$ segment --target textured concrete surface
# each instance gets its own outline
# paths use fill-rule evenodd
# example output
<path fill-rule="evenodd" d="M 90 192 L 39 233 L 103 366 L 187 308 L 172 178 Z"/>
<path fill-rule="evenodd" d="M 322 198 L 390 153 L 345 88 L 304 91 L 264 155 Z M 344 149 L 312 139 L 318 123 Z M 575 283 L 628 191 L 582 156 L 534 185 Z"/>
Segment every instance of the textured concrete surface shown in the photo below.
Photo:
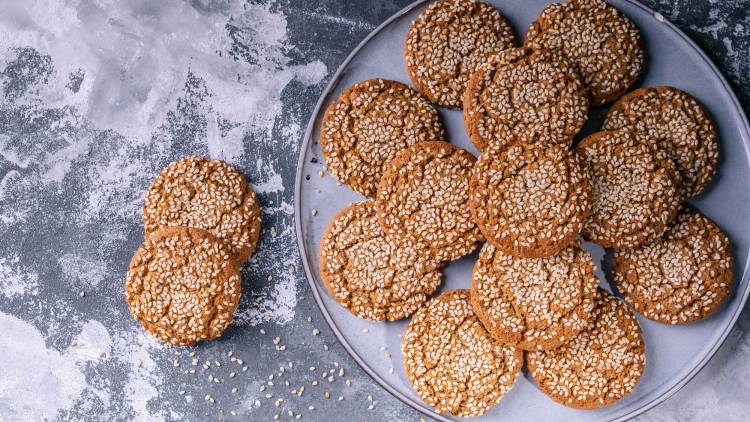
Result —
<path fill-rule="evenodd" d="M 0 1 L 0 354 L 0 421 L 35 420 L 271 420 L 278 413 L 281 419 L 324 420 L 415 421 L 421 417 L 375 385 L 339 347 L 320 315 L 300 271 L 291 210 L 296 155 L 301 136 L 318 95 L 343 58 L 372 29 L 410 1 L 284 0 L 240 3 L 227 0 L 159 1 Z M 220 340 L 189 349 L 166 349 L 145 334 L 129 316 L 121 292 L 128 259 L 142 238 L 140 216 L 143 192 L 162 165 L 188 154 L 210 155 L 236 164 L 254 185 L 262 201 L 264 230 L 256 257 L 243 271 L 243 297 L 235 323 Z M 750 411 L 750 312 L 745 312 L 724 346 L 706 368 L 683 390 L 639 419 L 649 421 L 692 420 L 743 420 Z M 709 54 L 733 84 L 747 111 L 750 103 L 750 0 L 647 0 L 648 4 L 684 30 Z"/>

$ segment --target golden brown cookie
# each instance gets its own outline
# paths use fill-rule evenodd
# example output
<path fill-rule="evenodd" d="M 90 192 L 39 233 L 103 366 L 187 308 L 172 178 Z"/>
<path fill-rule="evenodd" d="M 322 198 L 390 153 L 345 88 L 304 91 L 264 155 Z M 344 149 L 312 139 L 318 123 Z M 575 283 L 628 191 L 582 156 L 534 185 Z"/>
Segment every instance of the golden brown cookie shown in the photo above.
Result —
<path fill-rule="evenodd" d="M 630 19 L 613 7 L 600 0 L 568 0 L 565 4 L 555 3 L 547 5 L 527 31 L 524 46 L 536 49 L 548 49 L 560 51 L 576 66 L 591 94 L 591 105 L 598 106 L 611 102 L 620 97 L 638 78 L 644 65 L 645 55 L 639 31 Z"/>
<path fill-rule="evenodd" d="M 484 239 L 472 218 L 468 206 L 470 173 L 476 159 L 467 151 L 444 142 L 427 142 L 414 145 L 401 151 L 386 168 L 379 185 L 376 202 L 376 208 L 381 225 L 389 236 L 425 249 L 437 261 L 454 260 L 472 252 Z"/>
<path fill-rule="evenodd" d="M 514 384 L 523 364 L 523 351 L 504 344 L 492 338 L 474 314 L 469 304 L 469 290 L 454 290 L 445 293 L 429 302 L 417 311 L 406 328 L 402 340 L 402 355 L 407 376 L 420 398 L 441 413 L 448 413 L 458 416 L 476 416 L 484 414 L 506 394 Z"/>
<path fill-rule="evenodd" d="M 582 140 L 577 147 L 578 151 L 588 159 L 592 190 L 591 212 L 582 233 L 586 238 L 604 247 L 628 248 L 651 242 L 660 236 L 675 218 L 683 199 L 680 194 L 680 177 L 676 167 L 663 150 L 657 146 L 647 135 L 624 129 L 596 132 Z"/>
<path fill-rule="evenodd" d="M 639 323 L 624 303 L 600 288 L 595 300 L 594 319 L 587 329 L 561 347 L 554 350 L 527 352 L 526 357 L 527 367 L 540 389 L 553 400 L 566 406 L 583 409 L 594 409 L 610 405 L 633 391 L 645 368 L 645 348 Z"/>
<path fill-rule="evenodd" d="M 375 196 L 384 164 L 390 161 L 402 149 L 419 142 L 443 140 L 444 131 L 437 112 L 427 100 L 414 90 L 400 82 L 380 79 L 371 79 L 359 82 L 348 88 L 329 106 L 324 116 L 320 133 L 321 148 L 326 160 L 326 167 L 334 177 L 354 190 L 368 197 Z"/>
<path fill-rule="evenodd" d="M 696 195 L 708 185 L 714 173 L 718 157 L 718 137 L 712 120 L 702 105 L 693 97 L 677 88 L 662 86 L 637 89 L 625 95 L 611 107 L 603 124 L 605 130 L 617 129 L 626 127 L 645 133 L 661 147 L 675 163 L 682 178 L 683 185 L 681 190 L 684 197 L 689 198 Z"/>
<path fill-rule="evenodd" d="M 595 265 L 590 254 L 582 249 L 578 241 L 553 256 L 541 258 L 516 258 L 503 253 L 489 243 L 485 244 L 473 269 L 471 287 L 471 303 L 474 311 L 490 334 L 499 341 L 525 350 L 549 350 L 561 346 L 586 328 L 593 317 L 593 306 L 599 281 L 594 274 Z"/>
<path fill-rule="evenodd" d="M 672 324 L 681 324 L 703 319 L 716 312 L 730 294 L 733 281 L 733 259 L 730 241 L 715 223 L 699 212 L 689 208 L 683 210 L 675 222 L 660 239 L 638 248 L 615 250 L 614 282 L 627 302 L 638 312 L 655 321 Z"/>
<path fill-rule="evenodd" d="M 241 282 L 237 267 L 232 262 L 224 243 L 205 230 L 183 227 L 168 227 L 153 232 L 140 246 L 131 260 L 125 283 L 125 295 L 131 315 L 159 340 L 172 345 L 193 345 L 198 341 L 216 339 L 231 322 L 240 297 Z"/>
<path fill-rule="evenodd" d="M 241 266 L 253 252 L 260 234 L 260 210 L 257 198 L 243 175 L 223 161 L 191 156 L 176 162 L 171 163 L 160 172 L 146 193 L 143 215 L 144 230 L 147 237 L 161 228 L 180 226 L 203 229 L 208 231 L 225 243 L 235 265 Z"/>
<path fill-rule="evenodd" d="M 532 258 L 554 255 L 575 240 L 586 220 L 589 208 L 589 180 L 584 161 L 578 154 L 561 145 L 517 141 L 505 148 L 490 148 L 482 153 L 472 172 L 469 205 L 475 221 L 488 241 L 505 253 L 514 256 Z"/>
<path fill-rule="evenodd" d="M 470 76 L 479 66 L 489 60 L 495 54 L 517 44 L 510 26 L 504 17 L 491 4 L 470 0 L 440 0 L 427 7 L 412 23 L 407 34 L 404 49 L 405 62 L 409 76 L 415 86 L 433 102 L 446 107 L 461 108 L 465 89 Z"/>
<path fill-rule="evenodd" d="M 489 144 L 502 147 L 515 137 L 540 142 L 570 145 L 575 135 L 580 131 L 588 116 L 588 92 L 574 68 L 558 53 L 545 50 L 533 50 L 526 48 L 512 48 L 501 52 L 489 62 L 483 65 L 471 76 L 464 97 L 464 124 L 471 140 L 478 149 L 482 150 Z"/>
<path fill-rule="evenodd" d="M 440 264 L 423 255 L 418 249 L 407 245 L 401 245 L 388 238 L 378 223 L 373 200 L 369 200 L 351 205 L 343 210 L 331 221 L 323 236 L 320 247 L 320 273 L 326 287 L 332 297 L 356 316 L 371 320 L 397 320 L 409 316 L 425 302 L 441 283 Z"/>

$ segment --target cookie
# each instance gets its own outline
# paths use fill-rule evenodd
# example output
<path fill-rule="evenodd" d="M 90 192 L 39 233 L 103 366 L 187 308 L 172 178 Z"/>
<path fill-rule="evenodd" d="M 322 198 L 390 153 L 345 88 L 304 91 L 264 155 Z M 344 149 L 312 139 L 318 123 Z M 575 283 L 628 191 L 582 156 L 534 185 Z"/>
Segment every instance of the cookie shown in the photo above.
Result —
<path fill-rule="evenodd" d="M 419 142 L 443 140 L 444 130 L 437 112 L 427 100 L 414 90 L 399 82 L 380 79 L 373 79 L 359 82 L 345 90 L 328 108 L 324 116 L 320 133 L 321 148 L 326 160 L 326 168 L 336 179 L 369 198 L 375 196 L 384 164 L 390 161 L 402 149 Z"/>
<path fill-rule="evenodd" d="M 534 144 L 522 141 L 518 141 L 503 149 L 494 148 L 486 150 L 482 153 L 471 175 L 469 205 L 475 221 L 488 241 L 506 254 L 520 257 L 535 258 L 553 255 L 574 241 L 584 225 L 589 207 L 589 180 L 584 161 L 578 154 L 561 145 Z"/>
<path fill-rule="evenodd" d="M 661 236 L 676 216 L 683 198 L 680 194 L 681 179 L 676 167 L 663 150 L 657 146 L 647 135 L 625 129 L 593 133 L 578 144 L 577 149 L 588 159 L 592 190 L 591 212 L 583 230 L 584 237 L 604 247 L 628 248 L 651 242 Z"/>
<path fill-rule="evenodd" d="M 332 297 L 356 316 L 371 320 L 397 320 L 409 316 L 425 302 L 441 283 L 440 265 L 421 254 L 418 249 L 407 245 L 401 245 L 387 238 L 377 219 L 373 200 L 368 200 L 350 206 L 341 211 L 330 223 L 323 236 L 320 247 L 320 273 L 326 287 Z"/>
<path fill-rule="evenodd" d="M 504 17 L 491 4 L 470 0 L 441 0 L 430 5 L 410 25 L 405 41 L 404 54 L 407 71 L 412 82 L 429 100 L 440 105 L 453 108 L 461 108 L 466 85 L 472 73 L 482 64 L 501 51 L 516 45 L 515 37 L 510 26 Z"/>
<path fill-rule="evenodd" d="M 469 290 L 454 290 L 445 293 L 429 302 L 415 313 L 402 336 L 402 355 L 407 377 L 420 398 L 441 413 L 448 413 L 458 416 L 476 416 L 484 414 L 506 394 L 514 384 L 523 364 L 523 352 L 493 339 L 475 316 L 469 304 Z"/>
<path fill-rule="evenodd" d="M 606 104 L 620 97 L 640 76 L 645 60 L 644 50 L 639 30 L 630 19 L 613 7 L 600 0 L 568 0 L 565 4 L 554 3 L 545 7 L 527 31 L 524 46 L 536 49 L 548 49 L 560 51 L 564 55 L 575 65 L 591 94 L 591 105 L 596 106 Z"/>
<path fill-rule="evenodd" d="M 161 171 L 146 193 L 142 219 L 146 236 L 164 227 L 184 226 L 206 230 L 224 242 L 235 265 L 241 266 L 253 252 L 260 234 L 260 210 L 257 198 L 243 175 L 223 161 L 191 156 L 170 164 Z"/>
<path fill-rule="evenodd" d="M 663 86 L 637 89 L 625 95 L 611 107 L 603 124 L 605 130 L 617 129 L 626 127 L 645 133 L 659 145 L 675 163 L 682 178 L 682 197 L 689 198 L 695 196 L 709 184 L 715 171 L 719 148 L 716 129 L 712 120 L 702 105 L 693 97 L 677 88 Z"/>
<path fill-rule="evenodd" d="M 170 345 L 193 345 L 199 341 L 218 338 L 231 322 L 240 297 L 241 282 L 237 267 L 233 264 L 225 244 L 205 230 L 183 227 L 168 227 L 153 232 L 140 246 L 131 260 L 125 283 L 125 296 L 132 316 L 157 338 Z"/>
<path fill-rule="evenodd" d="M 582 249 L 578 241 L 554 255 L 542 258 L 516 258 L 503 253 L 489 243 L 485 244 L 473 269 L 471 284 L 471 303 L 474 311 L 484 326 L 494 338 L 506 344 L 526 350 L 549 350 L 561 346 L 586 328 L 593 317 L 593 307 L 599 281 L 594 274 L 595 265 L 590 254 Z"/>
<path fill-rule="evenodd" d="M 689 208 L 682 211 L 675 222 L 661 238 L 649 244 L 636 248 L 615 250 L 614 281 L 625 300 L 638 312 L 655 321 L 671 324 L 683 324 L 703 319 L 716 312 L 730 294 L 733 280 L 733 259 L 730 241 L 715 223 L 699 212 Z"/>
<path fill-rule="evenodd" d="M 583 409 L 594 409 L 610 405 L 633 391 L 645 368 L 645 347 L 639 323 L 624 303 L 605 291 L 600 289 L 595 299 L 594 318 L 589 327 L 564 345 L 554 350 L 527 352 L 526 357 L 527 367 L 540 389 L 553 400 L 568 407 Z"/>
<path fill-rule="evenodd" d="M 387 234 L 394 239 L 411 244 L 426 251 L 435 261 L 454 260 L 472 252 L 484 239 L 479 229 L 473 221 L 468 206 L 470 173 L 476 159 L 468 152 L 445 142 L 428 142 L 414 145 L 400 152 L 386 168 L 380 182 L 376 200 L 376 208 L 379 222 Z"/>
<path fill-rule="evenodd" d="M 481 66 L 470 78 L 464 98 L 464 124 L 471 140 L 478 149 L 482 150 L 489 144 L 503 146 L 513 139 L 518 137 L 539 142 L 569 145 L 585 123 L 588 115 L 588 92 L 574 68 L 560 54 L 544 50 L 533 50 L 526 48 L 512 48 L 499 53 L 495 58 Z"/>

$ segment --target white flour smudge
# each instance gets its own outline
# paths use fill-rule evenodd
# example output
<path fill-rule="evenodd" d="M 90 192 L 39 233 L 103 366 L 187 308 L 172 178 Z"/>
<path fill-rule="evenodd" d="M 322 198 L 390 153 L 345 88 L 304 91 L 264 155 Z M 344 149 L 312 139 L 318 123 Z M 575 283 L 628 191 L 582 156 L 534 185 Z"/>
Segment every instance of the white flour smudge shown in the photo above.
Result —
<path fill-rule="evenodd" d="M 66 279 L 77 287 L 89 288 L 94 288 L 103 280 L 108 276 L 108 270 L 106 264 L 98 260 L 88 258 L 75 254 L 70 253 L 61 255 L 58 259 L 58 262 Z"/>
<path fill-rule="evenodd" d="M 10 299 L 25 295 L 38 295 L 38 277 L 36 273 L 30 272 L 23 268 L 17 255 L 9 257 L 0 257 L 0 294 Z"/>

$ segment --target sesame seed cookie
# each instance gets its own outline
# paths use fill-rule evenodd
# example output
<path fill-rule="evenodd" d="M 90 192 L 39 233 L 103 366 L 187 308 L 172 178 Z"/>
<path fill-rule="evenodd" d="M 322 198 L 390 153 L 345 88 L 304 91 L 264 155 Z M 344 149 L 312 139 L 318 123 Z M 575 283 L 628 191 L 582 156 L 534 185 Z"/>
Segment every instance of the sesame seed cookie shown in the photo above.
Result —
<path fill-rule="evenodd" d="M 635 249 L 615 249 L 614 282 L 627 302 L 638 312 L 650 319 L 668 324 L 683 324 L 706 318 L 717 310 L 730 294 L 733 280 L 733 260 L 730 241 L 715 223 L 699 212 L 688 208 L 682 211 L 675 222 L 661 238 L 650 244 Z"/>
<path fill-rule="evenodd" d="M 693 97 L 677 88 L 663 86 L 637 89 L 625 95 L 611 107 L 603 124 L 603 129 L 608 130 L 626 127 L 649 134 L 675 163 L 682 177 L 683 185 L 681 190 L 685 199 L 695 196 L 709 184 L 714 173 L 718 157 L 719 146 L 714 123 L 702 105 Z"/>
<path fill-rule="evenodd" d="M 448 413 L 458 416 L 476 416 L 484 414 L 502 398 L 513 386 L 523 365 L 523 351 L 504 344 L 492 338 L 474 314 L 469 304 L 469 290 L 454 290 L 445 293 L 429 302 L 417 311 L 406 328 L 402 338 L 402 355 L 407 376 L 420 398 L 441 413 Z"/>
<path fill-rule="evenodd" d="M 330 223 L 323 236 L 319 251 L 321 276 L 331 296 L 355 315 L 370 320 L 397 320 L 409 316 L 419 308 L 439 286 L 442 280 L 439 264 L 420 254 L 417 248 L 402 246 L 388 239 L 378 223 L 373 200 L 367 200 L 350 206 L 341 211 Z"/>
<path fill-rule="evenodd" d="M 425 9 L 412 23 L 407 33 L 404 50 L 404 56 L 408 74 L 415 86 L 433 102 L 446 107 L 461 108 L 466 85 L 472 73 L 495 54 L 516 45 L 516 39 L 509 24 L 496 8 L 487 3 L 471 0 L 442 0 L 434 3 Z"/>
<path fill-rule="evenodd" d="M 159 340 L 172 345 L 193 345 L 198 341 L 216 339 L 231 322 L 240 297 L 241 282 L 238 270 L 231 261 L 229 252 L 224 243 L 205 230 L 183 227 L 168 227 L 153 232 L 140 246 L 131 260 L 125 283 L 125 296 L 132 316 Z"/>
<path fill-rule="evenodd" d="M 588 159 L 592 190 L 591 212 L 583 230 L 584 237 L 604 247 L 628 248 L 651 242 L 660 236 L 677 215 L 682 201 L 680 190 L 681 178 L 674 163 L 669 159 L 665 151 L 660 148 L 647 135 L 625 129 L 597 132 L 587 137 L 578 144 L 577 149 Z"/>
<path fill-rule="evenodd" d="M 386 168 L 379 184 L 376 202 L 378 219 L 385 232 L 393 239 L 423 248 L 437 261 L 454 260 L 472 252 L 484 239 L 479 229 L 473 221 L 468 206 L 470 172 L 476 160 L 469 152 L 445 142 L 427 142 L 414 145 L 401 151 Z"/>
<path fill-rule="evenodd" d="M 478 149 L 482 150 L 489 144 L 503 146 L 512 139 L 516 137 L 537 141 L 570 145 L 575 135 L 580 131 L 588 116 L 588 92 L 574 68 L 559 53 L 546 50 L 533 50 L 526 48 L 512 48 L 499 53 L 495 58 L 481 66 L 470 78 L 464 98 L 464 124 L 471 140 Z"/>
<path fill-rule="evenodd" d="M 496 339 L 506 344 L 526 350 L 549 350 L 561 346 L 586 328 L 593 317 L 594 300 L 597 293 L 598 280 L 594 273 L 595 265 L 590 254 L 582 249 L 578 241 L 554 255 L 542 258 L 516 258 L 503 253 L 489 243 L 485 244 L 473 269 L 471 287 L 471 303 L 474 311 L 485 327 Z"/>
<path fill-rule="evenodd" d="M 170 164 L 162 170 L 153 182 L 146 194 L 142 217 L 146 236 L 164 227 L 184 226 L 207 230 L 225 243 L 236 266 L 242 265 L 252 253 L 260 234 L 260 210 L 257 198 L 243 175 L 223 161 L 191 156 Z"/>
<path fill-rule="evenodd" d="M 345 90 L 328 108 L 323 118 L 320 137 L 321 147 L 328 171 L 337 179 L 363 195 L 370 197 L 375 196 L 384 164 L 388 162 L 402 149 L 419 142 L 443 139 L 444 130 L 436 110 L 421 94 L 400 82 L 380 79 L 372 79 L 359 82 Z"/>
<path fill-rule="evenodd" d="M 594 409 L 610 405 L 633 391 L 645 368 L 645 347 L 640 326 L 637 320 L 624 303 L 607 292 L 600 289 L 595 299 L 594 318 L 589 327 L 564 345 L 554 350 L 527 352 L 526 357 L 527 367 L 540 389 L 553 400 L 566 406 L 582 409 Z"/>
<path fill-rule="evenodd" d="M 545 7 L 527 31 L 524 46 L 536 49 L 550 49 L 560 51 L 576 66 L 591 94 L 591 105 L 598 106 L 613 101 L 622 95 L 639 77 L 644 66 L 645 56 L 640 33 L 632 21 L 612 6 L 601 0 L 568 0 L 565 4 L 554 3 Z"/>
<path fill-rule="evenodd" d="M 574 241 L 584 225 L 589 209 L 589 179 L 583 158 L 565 146 L 552 144 L 533 144 L 522 141 L 517 141 L 505 148 L 493 148 L 483 151 L 471 175 L 469 205 L 475 221 L 488 241 L 506 254 L 521 257 L 534 258 L 553 255 Z"/>

